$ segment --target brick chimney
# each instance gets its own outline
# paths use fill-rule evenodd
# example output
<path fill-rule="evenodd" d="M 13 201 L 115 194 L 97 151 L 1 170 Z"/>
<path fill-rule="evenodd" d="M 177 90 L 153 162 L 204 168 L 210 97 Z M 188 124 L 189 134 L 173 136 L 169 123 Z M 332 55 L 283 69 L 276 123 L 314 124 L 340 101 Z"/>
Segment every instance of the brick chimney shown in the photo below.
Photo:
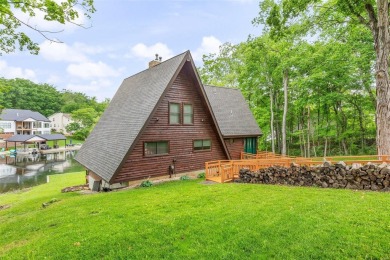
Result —
<path fill-rule="evenodd" d="M 155 60 L 150 61 L 149 64 L 149 68 L 151 68 L 161 63 L 162 59 L 163 58 L 158 56 L 160 55 L 156 54 L 154 55 L 156 56 Z"/>

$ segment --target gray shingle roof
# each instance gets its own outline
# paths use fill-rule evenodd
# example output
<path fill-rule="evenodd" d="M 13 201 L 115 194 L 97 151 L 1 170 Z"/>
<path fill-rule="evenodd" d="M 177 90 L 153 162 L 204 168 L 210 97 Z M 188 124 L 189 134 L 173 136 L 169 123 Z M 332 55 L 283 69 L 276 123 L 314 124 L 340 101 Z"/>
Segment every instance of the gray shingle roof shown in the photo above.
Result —
<path fill-rule="evenodd" d="M 41 121 L 50 122 L 50 120 L 38 112 L 33 111 L 29 110 L 15 109 L 4 109 L 1 114 L 0 116 L 0 120 L 9 121 L 22 121 L 29 118 L 35 119 L 37 121 Z"/>
<path fill-rule="evenodd" d="M 258 136 L 262 134 L 260 129 L 251 111 L 240 90 L 231 88 L 208 86 L 210 85 L 204 85 L 205 91 L 221 132 L 224 137 L 229 136 Z"/>
<path fill-rule="evenodd" d="M 106 181 L 110 181 L 121 164 L 139 134 L 146 123 L 149 117 L 178 69 L 183 62 L 188 52 L 185 52 L 149 69 L 145 70 L 126 79 L 123 82 L 97 124 L 76 156 L 77 161 L 100 176 Z"/>
<path fill-rule="evenodd" d="M 24 142 L 33 138 L 34 137 L 36 136 L 34 135 L 14 135 L 9 138 L 5 140 L 8 142 Z"/>
<path fill-rule="evenodd" d="M 52 140 L 66 140 L 66 137 L 64 135 L 60 134 L 38 134 L 40 135 L 36 135 L 43 138 L 49 141 Z"/>

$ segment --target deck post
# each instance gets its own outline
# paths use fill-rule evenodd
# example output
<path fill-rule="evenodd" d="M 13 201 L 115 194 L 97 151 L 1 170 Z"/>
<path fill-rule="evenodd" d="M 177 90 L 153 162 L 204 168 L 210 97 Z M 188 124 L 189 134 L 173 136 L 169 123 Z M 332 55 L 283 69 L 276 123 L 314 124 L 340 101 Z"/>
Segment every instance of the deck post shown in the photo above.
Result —
<path fill-rule="evenodd" d="M 205 162 L 205 177 L 207 180 L 208 174 L 208 162 Z"/>

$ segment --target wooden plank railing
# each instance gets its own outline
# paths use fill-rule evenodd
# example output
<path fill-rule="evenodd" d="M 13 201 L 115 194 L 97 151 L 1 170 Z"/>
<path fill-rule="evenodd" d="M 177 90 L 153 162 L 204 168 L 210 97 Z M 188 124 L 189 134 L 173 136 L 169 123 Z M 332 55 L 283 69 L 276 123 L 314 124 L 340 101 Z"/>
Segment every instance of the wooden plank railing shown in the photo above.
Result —
<path fill-rule="evenodd" d="M 342 156 L 309 158 L 301 157 L 289 157 L 267 152 L 258 152 L 258 154 L 250 154 L 242 152 L 241 155 L 241 160 L 234 160 L 212 161 L 205 163 L 205 171 L 206 179 L 224 182 L 233 180 L 238 177 L 240 169 L 245 168 L 249 169 L 253 171 L 278 165 L 279 166 L 289 167 L 293 163 L 300 165 L 305 165 L 312 166 L 321 164 L 325 160 L 332 163 L 336 163 L 343 160 L 346 164 L 350 165 L 354 163 L 359 163 L 363 164 L 368 162 L 377 163 L 385 162 L 390 163 L 390 155 L 374 155 L 352 156 Z"/>

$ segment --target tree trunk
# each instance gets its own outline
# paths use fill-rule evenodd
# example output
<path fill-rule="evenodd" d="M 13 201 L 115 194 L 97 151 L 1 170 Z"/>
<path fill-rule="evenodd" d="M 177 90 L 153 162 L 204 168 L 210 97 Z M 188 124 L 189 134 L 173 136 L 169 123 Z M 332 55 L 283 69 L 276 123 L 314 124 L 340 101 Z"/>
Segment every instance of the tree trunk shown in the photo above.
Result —
<path fill-rule="evenodd" d="M 389 33 L 389 23 L 388 4 L 388 0 L 377 0 L 378 15 L 377 28 L 377 37 L 375 37 L 375 31 L 374 35 L 376 54 L 376 62 L 375 71 L 376 85 L 377 105 L 376 103 L 377 127 L 376 138 L 378 153 L 380 155 L 386 155 L 390 154 L 390 79 L 388 70 L 389 48 L 389 42 L 390 38 Z M 372 30 L 376 29 L 374 26 Z"/>
<path fill-rule="evenodd" d="M 311 130 L 310 121 L 310 107 L 308 107 L 307 122 L 307 157 L 311 157 L 310 150 L 311 149 L 310 146 L 310 134 Z"/>
<path fill-rule="evenodd" d="M 270 106 L 271 120 L 270 124 L 271 136 L 271 148 L 273 153 L 275 153 L 275 144 L 274 127 L 274 119 L 273 102 L 273 91 L 274 90 L 270 89 Z"/>
<path fill-rule="evenodd" d="M 286 140 L 286 123 L 288 104 L 288 71 L 286 68 L 283 72 L 283 79 L 284 97 L 284 106 L 283 110 L 282 129 L 282 149 L 281 153 L 282 155 L 286 155 L 286 145 L 287 147 Z"/>
<path fill-rule="evenodd" d="M 327 137 L 325 137 L 324 148 L 324 152 L 323 157 L 326 157 L 327 153 L 327 147 L 328 141 Z"/>

